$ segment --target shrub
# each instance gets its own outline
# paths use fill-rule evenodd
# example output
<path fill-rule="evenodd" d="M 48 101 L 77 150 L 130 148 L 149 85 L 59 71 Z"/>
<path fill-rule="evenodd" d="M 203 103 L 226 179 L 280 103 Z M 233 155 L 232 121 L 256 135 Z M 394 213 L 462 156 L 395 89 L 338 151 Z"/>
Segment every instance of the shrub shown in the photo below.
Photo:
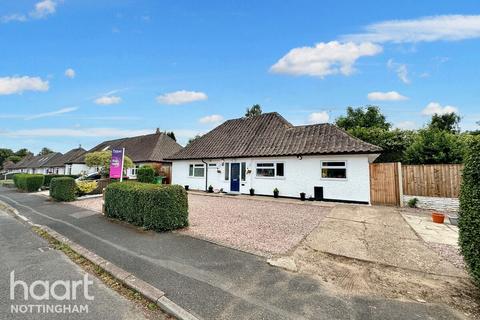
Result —
<path fill-rule="evenodd" d="M 45 177 L 43 185 L 45 187 L 49 187 L 52 179 L 54 178 L 63 177 L 70 177 L 75 179 L 79 177 L 79 175 L 45 175 Z"/>
<path fill-rule="evenodd" d="M 76 194 L 80 196 L 92 193 L 93 191 L 97 189 L 98 185 L 98 184 L 96 181 L 92 180 L 86 180 L 82 181 L 77 181 L 76 184 Z"/>
<path fill-rule="evenodd" d="M 154 183 L 155 181 L 155 171 L 153 168 L 153 167 L 147 165 L 139 168 L 137 172 L 137 178 L 138 182 L 147 183 Z"/>
<path fill-rule="evenodd" d="M 408 201 L 407 203 L 408 207 L 412 208 L 416 208 L 417 206 L 418 200 L 419 202 L 418 198 L 414 197 L 416 198 L 413 198 L 409 200 Z"/>
<path fill-rule="evenodd" d="M 460 196 L 459 229 L 459 242 L 463 256 L 471 275 L 478 286 L 480 287 L 480 136 L 474 136 L 469 140 L 465 158 L 465 163 L 462 176 L 462 180 Z"/>
<path fill-rule="evenodd" d="M 74 179 L 70 177 L 59 177 L 51 179 L 50 190 L 50 196 L 54 199 L 58 201 L 71 201 L 75 200 L 76 184 Z"/>
<path fill-rule="evenodd" d="M 134 182 L 125 182 L 121 183 L 113 183 L 108 185 L 105 192 L 105 212 L 106 216 L 123 220 L 142 227 L 159 231 L 166 231 L 188 226 L 188 200 L 186 191 L 180 185 L 159 185 Z"/>
<path fill-rule="evenodd" d="M 38 174 L 15 174 L 13 178 L 15 186 L 19 189 L 25 191 L 29 192 L 33 192 L 38 191 L 43 184 L 44 179 L 44 175 Z"/>

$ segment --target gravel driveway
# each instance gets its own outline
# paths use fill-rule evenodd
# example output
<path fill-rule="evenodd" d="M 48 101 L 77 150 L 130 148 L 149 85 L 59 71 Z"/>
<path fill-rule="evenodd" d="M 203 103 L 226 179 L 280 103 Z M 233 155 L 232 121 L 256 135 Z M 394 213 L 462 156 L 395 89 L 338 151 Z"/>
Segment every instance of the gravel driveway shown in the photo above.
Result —
<path fill-rule="evenodd" d="M 271 201 L 243 199 L 232 196 L 218 197 L 189 193 L 189 215 L 190 227 L 178 232 L 205 239 L 236 248 L 261 255 L 268 256 L 287 253 L 302 241 L 311 231 L 317 227 L 323 218 L 327 215 L 331 208 L 311 205 L 307 203 L 301 203 L 297 204 Z"/>

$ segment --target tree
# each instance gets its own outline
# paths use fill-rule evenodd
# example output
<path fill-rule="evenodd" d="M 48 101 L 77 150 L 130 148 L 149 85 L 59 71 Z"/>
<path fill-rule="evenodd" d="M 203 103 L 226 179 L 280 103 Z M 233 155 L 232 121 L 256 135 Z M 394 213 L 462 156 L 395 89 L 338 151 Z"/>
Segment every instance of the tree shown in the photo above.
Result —
<path fill-rule="evenodd" d="M 365 128 L 380 128 L 386 130 L 390 130 L 391 124 L 386 121 L 386 117 L 382 114 L 378 106 L 367 106 L 366 109 L 361 107 L 358 108 L 348 107 L 346 116 L 341 116 L 336 119 L 336 125 L 341 128 L 347 130 L 360 127 Z"/>
<path fill-rule="evenodd" d="M 13 152 L 11 149 L 3 148 L 1 149 L 0 150 L 0 169 L 3 165 L 3 162 L 9 157 L 15 154 Z"/>
<path fill-rule="evenodd" d="M 461 251 L 469 271 L 473 278 L 475 283 L 480 287 L 480 136 L 471 136 L 467 143 L 466 153 L 462 177 L 462 181 L 460 193 L 459 236 L 459 242 Z"/>
<path fill-rule="evenodd" d="M 463 139 L 458 135 L 439 129 L 430 129 L 429 128 L 419 130 L 413 141 L 406 150 L 404 159 L 407 164 L 438 164 L 461 163 L 463 158 L 464 146 Z"/>
<path fill-rule="evenodd" d="M 168 136 L 175 141 L 177 141 L 175 135 L 173 131 L 169 131 L 171 132 L 165 132 L 167 136 Z"/>
<path fill-rule="evenodd" d="M 202 137 L 202 136 L 197 134 L 195 137 L 189 139 L 187 143 L 187 146 L 194 142 L 195 141 Z"/>
<path fill-rule="evenodd" d="M 450 132 L 453 133 L 457 133 L 461 130 L 459 128 L 459 123 L 461 119 L 461 117 L 460 116 L 453 112 L 452 113 L 448 113 L 440 115 L 435 113 L 432 117 L 430 124 L 428 126 L 429 129 L 437 129 Z"/>
<path fill-rule="evenodd" d="M 16 155 L 11 155 L 13 156 L 10 156 L 5 160 L 10 161 L 14 163 L 18 163 L 21 159 L 22 161 L 22 158 Z"/>
<path fill-rule="evenodd" d="M 46 147 L 44 147 L 39 153 L 38 155 L 46 155 L 52 153 L 54 153 L 54 151 Z"/>
<path fill-rule="evenodd" d="M 24 157 L 29 155 L 32 156 L 33 154 L 33 153 L 29 151 L 29 150 L 25 148 L 22 148 L 15 152 L 15 155 L 20 156 L 18 157 L 24 158 Z"/>
<path fill-rule="evenodd" d="M 348 130 L 348 133 L 364 141 L 381 147 L 383 150 L 380 156 L 376 160 L 376 162 L 400 162 L 403 160 L 405 151 L 409 145 L 413 142 L 415 135 L 414 131 L 397 129 L 393 130 L 387 130 L 380 128 L 371 128 L 358 127 Z"/>
<path fill-rule="evenodd" d="M 112 154 L 112 150 L 107 150 L 103 151 L 93 152 L 85 154 L 85 162 L 88 167 L 100 167 L 100 174 L 104 177 L 108 177 L 110 170 L 110 163 Z M 124 169 L 133 167 L 133 162 L 129 157 L 125 156 L 123 165 Z"/>
<path fill-rule="evenodd" d="M 254 104 L 251 108 L 247 108 L 246 110 L 245 117 L 250 117 L 260 115 L 262 114 L 262 110 L 260 105 L 258 104 Z"/>

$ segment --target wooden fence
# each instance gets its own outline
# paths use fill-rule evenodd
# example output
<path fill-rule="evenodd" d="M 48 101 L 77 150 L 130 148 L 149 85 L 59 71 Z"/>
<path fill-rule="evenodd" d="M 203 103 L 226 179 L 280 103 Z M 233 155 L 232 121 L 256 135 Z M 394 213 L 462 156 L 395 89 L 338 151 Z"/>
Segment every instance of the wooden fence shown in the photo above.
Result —
<path fill-rule="evenodd" d="M 402 165 L 402 174 L 403 194 L 415 196 L 438 197 L 458 198 L 460 189 L 461 177 L 461 172 L 463 168 L 463 164 L 441 164 L 437 165 Z"/>
<path fill-rule="evenodd" d="M 370 165 L 370 185 L 371 203 L 378 205 L 401 205 L 402 195 L 434 197 L 459 198 L 461 179 L 462 164 L 417 165 L 402 165 L 399 163 L 375 163 Z"/>

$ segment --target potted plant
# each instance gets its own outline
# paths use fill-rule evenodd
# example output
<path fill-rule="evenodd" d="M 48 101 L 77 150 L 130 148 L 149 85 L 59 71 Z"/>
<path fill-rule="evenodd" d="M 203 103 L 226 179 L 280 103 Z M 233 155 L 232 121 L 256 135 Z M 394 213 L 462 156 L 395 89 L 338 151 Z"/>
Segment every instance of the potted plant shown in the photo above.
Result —
<path fill-rule="evenodd" d="M 212 185 L 211 184 L 208 188 L 208 193 L 213 193 L 214 191 L 214 189 Z"/>
<path fill-rule="evenodd" d="M 310 195 L 308 198 L 309 201 L 313 201 L 316 199 L 314 197 Z"/>
<path fill-rule="evenodd" d="M 274 196 L 274 198 L 278 198 L 279 196 L 279 192 L 278 188 L 274 188 L 273 192 Z"/>
<path fill-rule="evenodd" d="M 189 185 L 185 185 L 184 187 L 187 192 L 189 189 Z"/>
<path fill-rule="evenodd" d="M 437 212 L 432 212 L 432 220 L 433 222 L 443 224 L 443 222 L 444 224 L 445 214 Z"/>
<path fill-rule="evenodd" d="M 306 193 L 302 192 L 301 191 L 300 196 L 301 201 L 305 201 L 306 197 Z"/>
<path fill-rule="evenodd" d="M 249 189 L 250 195 L 251 196 L 253 196 L 255 194 L 255 190 L 252 188 Z"/>

